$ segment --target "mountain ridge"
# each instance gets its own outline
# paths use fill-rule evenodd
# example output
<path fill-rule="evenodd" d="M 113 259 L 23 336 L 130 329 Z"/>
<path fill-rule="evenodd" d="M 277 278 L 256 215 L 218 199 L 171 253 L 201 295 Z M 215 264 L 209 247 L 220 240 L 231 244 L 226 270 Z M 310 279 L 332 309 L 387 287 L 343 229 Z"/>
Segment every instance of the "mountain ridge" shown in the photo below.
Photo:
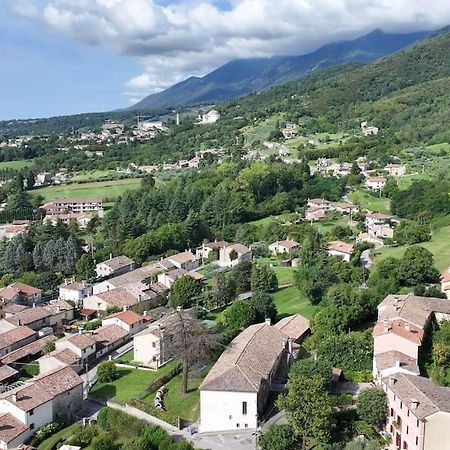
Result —
<path fill-rule="evenodd" d="M 237 59 L 230 61 L 202 77 L 190 77 L 158 93 L 151 94 L 127 110 L 150 110 L 156 108 L 186 106 L 210 103 L 241 96 L 292 80 L 305 75 L 319 69 L 351 62 L 368 63 L 393 53 L 431 35 L 428 31 L 408 33 L 385 33 L 380 30 L 375 30 L 356 39 L 331 43 L 323 46 L 311 53 L 298 56 L 275 56 L 268 58 Z"/>

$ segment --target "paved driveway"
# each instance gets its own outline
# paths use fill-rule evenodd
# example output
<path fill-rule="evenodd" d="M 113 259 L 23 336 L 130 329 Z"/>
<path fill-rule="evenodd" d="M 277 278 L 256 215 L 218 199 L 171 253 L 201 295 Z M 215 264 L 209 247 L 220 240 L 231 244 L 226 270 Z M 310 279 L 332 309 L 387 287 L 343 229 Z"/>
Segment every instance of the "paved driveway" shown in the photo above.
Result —
<path fill-rule="evenodd" d="M 194 435 L 189 439 L 196 448 L 208 450 L 256 450 L 255 436 L 250 432 L 239 434 L 230 434 L 226 433 L 214 435 Z"/>

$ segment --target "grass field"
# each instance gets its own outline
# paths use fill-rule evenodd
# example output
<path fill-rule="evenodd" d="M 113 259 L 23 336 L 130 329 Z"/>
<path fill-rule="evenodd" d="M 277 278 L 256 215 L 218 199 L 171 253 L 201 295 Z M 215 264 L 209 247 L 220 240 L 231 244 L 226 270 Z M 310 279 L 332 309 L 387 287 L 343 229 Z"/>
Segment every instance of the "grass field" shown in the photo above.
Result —
<path fill-rule="evenodd" d="M 431 241 L 418 244 L 428 249 L 434 255 L 435 265 L 437 269 L 441 271 L 450 266 L 450 226 L 446 226 L 433 232 Z M 403 254 L 408 246 L 400 246 L 398 247 L 383 247 L 375 252 L 375 263 L 387 257 L 392 257 L 401 258 Z"/>
<path fill-rule="evenodd" d="M 425 173 L 421 173 L 419 174 L 415 174 L 407 175 L 398 179 L 397 178 L 397 183 L 398 187 L 400 190 L 404 190 L 408 188 L 416 181 L 428 180 L 432 180 L 434 178 L 429 174 Z"/>
<path fill-rule="evenodd" d="M 293 314 L 299 314 L 311 320 L 319 307 L 310 304 L 308 300 L 301 295 L 296 287 L 288 287 L 277 291 L 273 296 L 278 309 L 278 313 L 281 318 Z"/>
<path fill-rule="evenodd" d="M 350 216 L 342 215 L 335 220 L 331 220 L 327 221 L 325 218 L 324 221 L 313 223 L 313 227 L 314 227 L 322 234 L 326 234 L 331 232 L 334 227 L 339 225 L 342 226 L 347 226 L 350 221 Z"/>
<path fill-rule="evenodd" d="M 287 222 L 288 221 L 294 221 L 298 219 L 299 215 L 295 213 L 286 213 L 284 214 L 267 216 L 267 217 L 249 222 L 247 223 L 254 225 L 263 226 L 261 225 L 266 225 L 272 222 L 283 223 Z"/>
<path fill-rule="evenodd" d="M 104 178 L 117 175 L 117 171 L 115 170 L 94 170 L 90 171 L 84 171 L 78 172 L 71 177 L 71 180 L 75 182 L 86 181 L 97 181 L 101 179 L 102 178 Z"/>
<path fill-rule="evenodd" d="M 30 160 L 18 160 L 16 161 L 4 161 L 0 162 L 0 169 L 14 169 L 18 170 L 23 168 L 32 166 L 34 161 Z"/>
<path fill-rule="evenodd" d="M 57 186 L 51 186 L 31 191 L 32 195 L 42 195 L 45 202 L 51 201 L 57 198 L 89 198 L 114 199 L 121 195 L 127 191 L 139 189 L 140 185 L 140 179 L 126 179 L 120 180 L 77 184 L 73 184 Z"/>
<path fill-rule="evenodd" d="M 250 144 L 255 141 L 263 141 L 268 139 L 271 132 L 276 129 L 277 120 L 282 119 L 282 115 L 278 116 L 273 116 L 253 126 L 247 127 L 242 130 L 244 134 L 246 144 Z"/>
<path fill-rule="evenodd" d="M 181 385 L 182 377 L 180 373 L 164 385 L 168 390 L 167 394 L 164 397 L 164 405 L 166 410 L 186 420 L 195 421 L 199 418 L 199 411 L 200 407 L 199 400 L 200 394 L 198 389 L 204 377 L 197 377 L 190 376 L 188 382 L 188 391 L 186 395 L 181 394 Z M 148 400 L 153 400 L 154 394 L 148 397 Z"/>
<path fill-rule="evenodd" d="M 117 368 L 120 376 L 116 381 L 109 383 L 96 383 L 90 391 L 89 395 L 97 398 L 108 399 L 112 399 L 119 403 L 125 403 L 132 398 L 144 396 L 146 387 L 159 378 L 174 368 L 179 363 L 176 361 L 172 361 L 156 371 L 151 371 L 135 369 L 121 368 Z"/>
<path fill-rule="evenodd" d="M 386 214 L 390 213 L 389 199 L 374 197 L 367 193 L 361 190 L 357 190 L 352 192 L 348 194 L 349 199 L 355 204 L 360 206 L 360 208 L 369 210 L 375 212 L 380 212 Z"/>

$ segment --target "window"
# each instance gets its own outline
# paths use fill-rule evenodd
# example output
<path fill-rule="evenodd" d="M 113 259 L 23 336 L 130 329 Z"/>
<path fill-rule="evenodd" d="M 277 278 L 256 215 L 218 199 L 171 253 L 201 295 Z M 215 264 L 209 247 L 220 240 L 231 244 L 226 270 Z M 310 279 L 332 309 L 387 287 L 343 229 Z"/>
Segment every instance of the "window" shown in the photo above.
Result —
<path fill-rule="evenodd" d="M 390 410 L 390 416 L 393 417 L 394 415 L 394 411 L 392 407 Z"/>
<path fill-rule="evenodd" d="M 409 432 L 409 426 L 407 426 L 406 429 L 406 434 L 410 433 Z"/>
<path fill-rule="evenodd" d="M 152 347 L 155 348 L 156 346 L 156 342 L 152 342 Z"/>
<path fill-rule="evenodd" d="M 34 409 L 32 409 L 29 411 L 29 415 L 32 416 L 34 413 Z"/>
<path fill-rule="evenodd" d="M 232 419 L 232 415 L 229 415 L 229 420 L 231 420 Z"/>
<path fill-rule="evenodd" d="M 419 419 L 417 419 L 416 426 L 419 427 Z"/>
<path fill-rule="evenodd" d="M 408 449 L 408 446 L 406 441 L 403 441 L 403 449 L 406 450 Z"/>
<path fill-rule="evenodd" d="M 407 417 L 409 417 L 410 413 L 409 408 L 407 411 Z"/>
<path fill-rule="evenodd" d="M 418 444 L 418 437 L 417 436 L 415 441 L 416 443 L 416 447 Z"/>
<path fill-rule="evenodd" d="M 400 409 L 402 409 L 402 400 L 400 403 Z"/>
<path fill-rule="evenodd" d="M 245 424 L 244 427 L 247 428 L 248 428 L 248 424 Z"/>
<path fill-rule="evenodd" d="M 240 426 L 240 425 L 238 422 L 236 425 L 236 428 L 239 428 Z"/>
<path fill-rule="evenodd" d="M 29 427 L 30 427 L 30 430 L 33 430 L 35 426 L 34 423 L 31 423 Z"/>
<path fill-rule="evenodd" d="M 242 413 L 243 415 L 247 415 L 247 402 L 242 402 Z"/>

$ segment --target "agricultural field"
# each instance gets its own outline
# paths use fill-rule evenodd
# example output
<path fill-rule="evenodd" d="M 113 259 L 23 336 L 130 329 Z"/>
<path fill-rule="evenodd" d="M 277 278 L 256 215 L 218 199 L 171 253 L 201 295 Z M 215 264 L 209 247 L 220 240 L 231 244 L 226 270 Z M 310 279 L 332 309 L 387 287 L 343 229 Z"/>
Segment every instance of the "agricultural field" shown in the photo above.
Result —
<path fill-rule="evenodd" d="M 369 210 L 374 212 L 378 212 L 386 214 L 390 214 L 390 203 L 389 199 L 378 197 L 374 197 L 367 193 L 362 190 L 356 190 L 348 194 L 349 200 L 360 207 L 360 208 Z"/>
<path fill-rule="evenodd" d="M 335 147 L 349 139 L 349 136 L 342 133 L 317 133 L 317 134 L 306 136 L 302 136 L 300 135 L 294 138 L 284 141 L 284 145 L 292 150 L 297 150 L 298 146 L 301 145 L 307 146 L 310 140 L 318 141 L 318 145 L 313 146 L 316 149 L 322 149 L 330 147 Z M 299 131 L 300 134 L 301 127 Z"/>
<path fill-rule="evenodd" d="M 98 198 L 111 200 L 114 199 L 128 191 L 140 189 L 140 179 L 124 179 L 122 180 L 118 180 L 98 182 L 86 183 L 81 184 L 79 183 L 56 186 L 51 186 L 31 191 L 31 195 L 41 195 L 46 203 L 57 198 Z"/>
<path fill-rule="evenodd" d="M 32 160 L 17 160 L 15 161 L 4 161 L 0 162 L 0 170 L 3 169 L 13 169 L 18 170 L 22 169 L 26 167 L 30 167 L 34 164 Z"/>
<path fill-rule="evenodd" d="M 278 116 L 273 116 L 253 126 L 247 127 L 241 130 L 244 134 L 245 140 L 245 144 L 249 145 L 256 141 L 263 141 L 268 139 L 271 132 L 276 129 L 276 124 L 278 120 L 282 120 L 282 115 Z"/>
<path fill-rule="evenodd" d="M 71 181 L 76 182 L 99 181 L 103 178 L 109 178 L 107 177 L 117 176 L 117 170 L 93 170 L 91 171 L 83 171 L 75 173 L 71 177 Z"/>
<path fill-rule="evenodd" d="M 445 226 L 433 232 L 431 241 L 418 244 L 428 249 L 434 256 L 435 265 L 439 271 L 441 271 L 450 266 L 450 226 Z M 384 247 L 375 251 L 375 263 L 387 257 L 392 257 L 401 258 L 408 246 L 401 246 L 397 247 Z"/>

